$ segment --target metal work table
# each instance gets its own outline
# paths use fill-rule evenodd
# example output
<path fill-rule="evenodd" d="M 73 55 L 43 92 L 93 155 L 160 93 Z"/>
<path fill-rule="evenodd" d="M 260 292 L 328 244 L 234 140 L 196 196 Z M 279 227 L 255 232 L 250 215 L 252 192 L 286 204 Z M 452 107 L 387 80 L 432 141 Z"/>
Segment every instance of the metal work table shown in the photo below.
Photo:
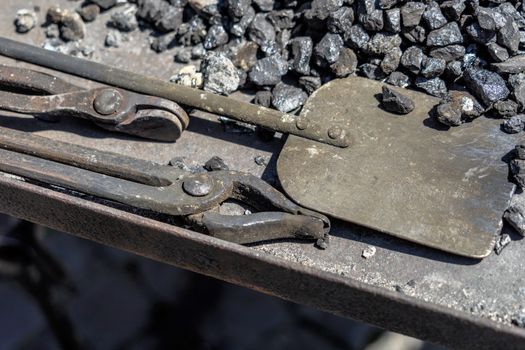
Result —
<path fill-rule="evenodd" d="M 279 242 L 246 247 L 222 241 L 116 209 L 31 184 L 4 174 L 0 179 L 0 211 L 82 237 L 113 246 L 177 266 L 296 302 L 313 306 L 330 312 L 364 321 L 391 330 L 457 348 L 525 348 L 525 329 L 511 325 L 511 318 L 525 311 L 525 245 L 516 234 L 511 234 L 513 240 L 500 256 L 493 254 L 481 261 L 458 257 L 399 240 L 374 231 L 335 221 L 329 250 L 322 251 L 307 243 Z M 5 126 L 68 142 L 154 161 L 165 164 L 174 157 L 182 157 L 202 164 L 214 155 L 221 156 L 232 169 L 246 171 L 270 181 L 275 180 L 275 163 L 283 142 L 278 138 L 271 142 L 263 142 L 252 134 L 227 132 L 214 116 L 195 111 L 189 128 L 176 144 L 150 142 L 102 131 L 91 124 L 65 120 L 58 124 L 47 124 L 31 118 L 0 118 L 0 126 Z M 150 50 L 146 38 L 148 33 L 136 31 L 120 49 L 103 49 L 106 13 L 89 25 L 85 45 L 96 47 L 93 59 L 121 68 L 167 79 L 178 70 L 171 52 L 159 56 Z M 37 5 L 43 9 L 39 16 L 42 23 L 49 5 L 59 3 L 67 7 L 77 6 L 78 2 L 42 0 L 24 1 L 6 0 L 0 15 L 0 35 L 40 46 L 44 39 L 42 30 L 34 30 L 26 35 L 16 35 L 12 23 L 17 9 Z M 362 252 L 370 244 L 378 249 L 374 257 L 363 259 Z M 254 163 L 255 156 L 263 156 L 270 160 L 266 168 Z M 249 99 L 249 95 L 236 94 L 234 98 Z M 0 63 L 14 64 L 12 60 L 1 58 Z M 67 78 L 76 83 L 79 79 Z"/>

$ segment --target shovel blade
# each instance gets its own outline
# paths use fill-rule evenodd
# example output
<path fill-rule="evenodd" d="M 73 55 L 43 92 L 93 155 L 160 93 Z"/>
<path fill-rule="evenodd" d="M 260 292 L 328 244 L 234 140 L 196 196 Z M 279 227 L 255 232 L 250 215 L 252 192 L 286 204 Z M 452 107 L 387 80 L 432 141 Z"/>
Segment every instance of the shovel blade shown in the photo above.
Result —
<path fill-rule="evenodd" d="M 279 178 L 286 193 L 301 205 L 347 221 L 371 228 L 404 239 L 463 256 L 481 258 L 489 255 L 493 248 L 496 236 L 501 231 L 502 215 L 514 190 L 514 185 L 508 181 L 508 166 L 502 159 L 517 143 L 517 137 L 500 132 L 501 121 L 482 117 L 464 125 L 446 130 L 430 117 L 430 112 L 440 100 L 422 93 L 401 89 L 397 90 L 414 100 L 416 107 L 410 114 L 404 116 L 394 115 L 379 108 L 378 100 L 383 83 L 361 78 L 353 77 L 328 83 L 314 93 L 304 106 L 301 117 L 314 121 L 323 120 L 329 125 L 340 125 L 350 132 L 351 144 L 348 148 L 338 148 L 290 135 L 279 157 L 277 168 Z"/>

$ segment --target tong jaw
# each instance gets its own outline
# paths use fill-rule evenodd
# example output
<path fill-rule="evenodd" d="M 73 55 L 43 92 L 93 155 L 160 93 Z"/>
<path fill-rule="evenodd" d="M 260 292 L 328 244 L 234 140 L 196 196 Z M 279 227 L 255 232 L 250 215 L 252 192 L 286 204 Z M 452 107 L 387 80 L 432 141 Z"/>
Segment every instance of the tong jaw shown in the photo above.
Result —
<path fill-rule="evenodd" d="M 169 142 L 177 140 L 189 124 L 189 118 L 185 111 L 176 103 L 168 100 L 152 96 L 143 95 L 112 87 L 107 87 L 85 90 L 51 75 L 27 69 L 3 66 L 0 69 L 0 88 L 7 89 L 11 91 L 0 91 L 0 109 L 26 114 L 30 114 L 47 121 L 57 121 L 64 116 L 76 117 L 92 120 L 98 125 L 106 129 L 150 139 Z"/>
<path fill-rule="evenodd" d="M 185 217 L 191 225 L 199 228 L 212 236 L 237 243 L 243 244 L 283 238 L 313 239 L 317 240 L 316 245 L 323 249 L 327 247 L 329 237 L 330 223 L 327 217 L 299 206 L 287 199 L 284 195 L 262 180 L 250 174 L 233 171 L 216 171 L 211 173 L 188 176 L 181 179 L 183 189 L 189 197 L 201 197 L 201 206 L 192 208 L 196 212 Z M 226 201 L 234 199 L 255 208 L 258 212 L 246 215 L 236 216 L 219 214 L 219 206 Z M 213 200 L 207 201 L 208 196 Z"/>

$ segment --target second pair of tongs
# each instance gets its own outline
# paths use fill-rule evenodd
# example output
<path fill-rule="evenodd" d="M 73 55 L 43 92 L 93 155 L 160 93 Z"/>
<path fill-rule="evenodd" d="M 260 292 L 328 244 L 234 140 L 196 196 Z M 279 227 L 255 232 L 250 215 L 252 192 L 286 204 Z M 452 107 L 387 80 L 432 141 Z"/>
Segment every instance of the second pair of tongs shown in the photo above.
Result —
<path fill-rule="evenodd" d="M 28 114 L 47 121 L 57 121 L 63 117 L 76 117 L 90 120 L 105 129 L 120 132 L 158 141 L 175 141 L 186 128 L 189 122 L 188 115 L 178 104 L 169 100 L 153 96 L 144 95 L 113 87 L 104 87 L 86 90 L 62 80 L 57 77 L 28 69 L 0 65 L 0 109 L 24 114 Z"/>

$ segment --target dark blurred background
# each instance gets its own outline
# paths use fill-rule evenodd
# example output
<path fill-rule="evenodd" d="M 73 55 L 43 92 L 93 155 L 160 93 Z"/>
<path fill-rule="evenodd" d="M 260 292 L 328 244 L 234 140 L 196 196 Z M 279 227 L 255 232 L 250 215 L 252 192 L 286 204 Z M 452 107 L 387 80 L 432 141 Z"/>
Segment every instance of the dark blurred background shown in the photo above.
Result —
<path fill-rule="evenodd" d="M 438 350 L 442 348 L 394 333 L 388 332 L 354 321 L 337 317 L 311 308 L 295 304 L 114 249 L 5 216 L 1 216 L 0 270 L 2 277 L 0 284 L 0 349 L 10 350 L 35 349 L 95 349 L 108 350 L 131 349 L 262 349 L 288 350 L 297 349 Z"/>

